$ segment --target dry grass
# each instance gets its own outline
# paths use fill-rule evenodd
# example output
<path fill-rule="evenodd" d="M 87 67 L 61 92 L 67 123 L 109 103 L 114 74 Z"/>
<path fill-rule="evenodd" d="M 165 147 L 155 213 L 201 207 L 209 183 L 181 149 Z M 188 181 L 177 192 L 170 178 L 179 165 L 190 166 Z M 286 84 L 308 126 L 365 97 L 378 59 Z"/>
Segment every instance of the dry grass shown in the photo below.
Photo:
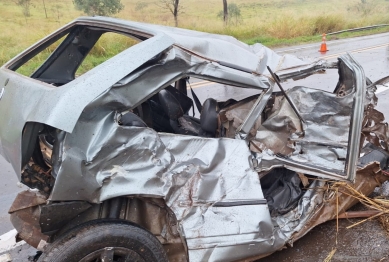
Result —
<path fill-rule="evenodd" d="M 370 198 L 364 195 L 350 185 L 350 184 L 343 182 L 337 182 L 332 185 L 331 190 L 333 190 L 347 195 L 356 199 L 365 206 L 369 209 L 373 210 L 377 210 L 378 212 L 377 214 L 353 224 L 353 225 L 347 227 L 347 229 L 360 225 L 360 224 L 373 219 L 378 218 L 385 231 L 389 233 L 389 222 L 388 218 L 389 212 L 389 200 L 381 197 L 374 198 Z"/>
<path fill-rule="evenodd" d="M 381 225 L 385 231 L 388 236 L 389 234 L 389 215 L 385 214 L 385 215 L 380 216 L 378 219 Z"/>
<path fill-rule="evenodd" d="M 329 254 L 323 261 L 324 262 L 330 262 L 331 261 L 333 257 L 336 252 L 337 249 L 334 248 Z"/>
<path fill-rule="evenodd" d="M 237 24 L 232 24 L 226 27 L 217 15 L 222 8 L 222 2 L 218 0 L 186 0 L 182 2 L 184 10 L 179 17 L 179 27 L 215 33 L 232 35 L 243 41 L 250 43 L 265 41 L 271 44 L 279 44 L 289 39 L 318 35 L 324 32 L 330 32 L 355 27 L 380 23 L 389 23 L 389 1 L 381 0 L 367 0 L 368 5 L 363 5 L 360 0 L 323 0 L 229 0 L 228 3 L 236 3 L 241 11 L 241 18 Z M 83 14 L 75 9 L 71 0 L 45 1 L 49 18 L 45 18 L 42 0 L 32 0 L 34 5 L 31 9 L 31 16 L 27 18 L 23 16 L 21 8 L 15 5 L 13 0 L 0 0 L 0 66 L 21 51 L 44 36 L 66 23 Z M 157 4 L 158 0 L 121 0 L 126 7 L 116 17 L 132 20 L 173 26 L 174 22 L 172 15 L 166 10 L 161 9 Z M 103 51 L 100 55 L 105 55 Z"/>

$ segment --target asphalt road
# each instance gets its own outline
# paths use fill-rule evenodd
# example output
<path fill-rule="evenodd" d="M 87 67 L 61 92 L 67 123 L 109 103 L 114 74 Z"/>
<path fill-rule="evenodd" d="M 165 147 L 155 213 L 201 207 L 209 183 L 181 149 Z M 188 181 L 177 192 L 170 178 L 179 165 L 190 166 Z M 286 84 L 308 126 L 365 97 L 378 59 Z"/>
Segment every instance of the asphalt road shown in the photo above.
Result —
<path fill-rule="evenodd" d="M 332 41 L 327 43 L 329 51 L 323 55 L 318 50 L 321 43 L 277 49 L 276 51 L 280 53 L 286 53 L 295 55 L 305 59 L 310 59 L 321 58 L 330 61 L 335 61 L 338 56 L 347 52 L 351 53 L 362 66 L 365 70 L 365 74 L 373 81 L 385 76 L 389 75 L 389 33 L 372 36 Z M 18 192 L 22 190 L 22 186 L 18 182 L 17 177 L 10 165 L 0 155 L 0 235 L 5 233 L 12 229 L 7 212 L 13 200 Z M 247 90 L 244 91 L 221 85 L 217 85 L 201 80 L 191 85 L 202 102 L 209 97 L 216 97 L 224 99 L 232 98 L 237 99 L 244 98 L 259 91 Z M 286 89 L 296 85 L 302 85 L 332 91 L 335 87 L 338 79 L 337 70 L 329 70 L 326 74 L 316 75 L 297 82 L 291 81 L 287 83 L 283 84 Z M 317 245 L 329 245 L 319 240 L 324 236 L 322 232 L 334 233 L 329 229 L 326 230 L 319 227 L 303 238 L 306 243 L 305 249 L 315 243 L 315 249 Z M 389 106 L 387 106 L 387 100 L 389 97 L 389 91 L 387 87 L 380 87 L 377 93 L 379 98 L 378 109 L 384 113 L 387 119 L 389 119 Z M 295 255 L 281 251 L 269 261 L 311 261 L 303 257 L 299 258 Z M 384 235 L 379 235 L 379 240 L 375 239 L 374 245 L 383 241 L 382 247 L 389 248 L 389 244 Z M 346 242 L 350 245 L 353 245 L 350 250 L 358 250 L 358 245 L 366 245 L 367 242 L 359 241 L 361 242 Z M 299 248 L 294 248 L 295 252 L 298 252 L 304 248 L 304 244 L 301 239 Z M 376 235 L 383 233 L 374 224 Z M 342 261 L 358 261 L 352 259 L 348 260 L 346 255 Z M 326 254 L 327 250 L 319 249 L 323 250 L 322 255 Z M 334 241 L 328 237 L 326 241 Z M 287 260 L 280 260 L 283 256 Z M 315 262 L 315 253 L 312 258 Z M 375 261 L 373 260 L 362 260 L 365 261 Z"/>

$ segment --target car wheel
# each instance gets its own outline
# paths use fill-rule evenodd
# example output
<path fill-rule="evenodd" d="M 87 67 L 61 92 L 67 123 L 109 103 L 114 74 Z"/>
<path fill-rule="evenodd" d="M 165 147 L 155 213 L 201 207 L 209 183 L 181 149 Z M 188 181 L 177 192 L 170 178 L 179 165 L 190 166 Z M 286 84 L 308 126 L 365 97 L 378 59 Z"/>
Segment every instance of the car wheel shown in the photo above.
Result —
<path fill-rule="evenodd" d="M 143 261 L 147 262 L 156 261 L 167 262 L 168 260 L 165 252 L 161 244 L 156 237 L 149 232 L 139 227 L 129 223 L 123 222 L 100 221 L 88 224 L 75 228 L 56 240 L 46 248 L 45 252 L 39 258 L 38 262 L 74 262 L 78 261 L 83 262 L 116 262 Z"/>

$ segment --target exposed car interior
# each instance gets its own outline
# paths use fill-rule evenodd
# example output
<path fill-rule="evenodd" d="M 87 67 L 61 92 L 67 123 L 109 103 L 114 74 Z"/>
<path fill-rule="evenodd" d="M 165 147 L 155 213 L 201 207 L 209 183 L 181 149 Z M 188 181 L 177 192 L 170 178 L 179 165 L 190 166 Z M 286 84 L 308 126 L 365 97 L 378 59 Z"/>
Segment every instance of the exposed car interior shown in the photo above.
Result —
<path fill-rule="evenodd" d="M 247 104 L 252 105 L 249 101 L 254 101 L 259 95 L 253 95 L 239 101 L 232 99 L 225 101 L 218 101 L 213 98 L 208 98 L 201 104 L 193 90 L 191 90 L 193 99 L 188 96 L 187 89 L 187 82 L 188 78 L 184 78 L 177 81 L 174 88 L 171 84 L 153 96 L 130 112 L 123 114 L 122 118 L 125 119 L 131 114 L 131 118 L 139 117 L 139 122 L 141 121 L 158 132 L 162 132 L 205 137 L 229 137 L 233 138 L 235 136 L 231 132 L 227 133 L 222 123 L 224 123 L 220 116 L 224 116 L 223 112 L 231 108 Z M 131 126 L 139 126 L 125 121 L 120 121 L 122 125 Z M 201 113 L 198 118 L 194 116 L 196 110 Z"/>

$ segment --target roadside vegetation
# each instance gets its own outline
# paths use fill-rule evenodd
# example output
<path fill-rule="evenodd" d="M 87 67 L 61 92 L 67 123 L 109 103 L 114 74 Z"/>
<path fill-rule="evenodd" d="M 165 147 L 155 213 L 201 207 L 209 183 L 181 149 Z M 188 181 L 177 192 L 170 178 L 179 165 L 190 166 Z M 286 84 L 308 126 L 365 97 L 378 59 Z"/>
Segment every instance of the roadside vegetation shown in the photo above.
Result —
<path fill-rule="evenodd" d="M 346 29 L 378 24 L 389 24 L 389 0 L 286 0 L 182 0 L 178 1 L 174 0 L 116 0 L 116 10 L 107 14 L 123 19 L 174 26 L 220 34 L 226 34 L 231 35 L 249 44 L 259 42 L 270 47 L 307 42 L 320 42 L 322 33 L 327 33 Z M 77 17 L 87 13 L 85 3 L 96 1 L 107 2 L 107 0 L 58 0 L 54 1 L 46 0 L 0 0 L 0 66 L 8 60 L 35 42 L 61 26 Z M 91 65 L 94 57 L 98 62 L 102 56 L 108 56 L 103 51 L 113 49 L 103 47 L 99 50 L 93 50 Z M 366 34 L 370 32 L 380 32 L 389 31 L 389 26 L 368 32 L 346 33 L 345 36 Z M 117 38 L 117 41 L 103 41 L 107 46 L 114 42 L 123 41 Z M 227 11 L 229 13 L 228 20 L 224 19 Z M 337 38 L 343 35 L 337 35 L 328 38 Z"/>

